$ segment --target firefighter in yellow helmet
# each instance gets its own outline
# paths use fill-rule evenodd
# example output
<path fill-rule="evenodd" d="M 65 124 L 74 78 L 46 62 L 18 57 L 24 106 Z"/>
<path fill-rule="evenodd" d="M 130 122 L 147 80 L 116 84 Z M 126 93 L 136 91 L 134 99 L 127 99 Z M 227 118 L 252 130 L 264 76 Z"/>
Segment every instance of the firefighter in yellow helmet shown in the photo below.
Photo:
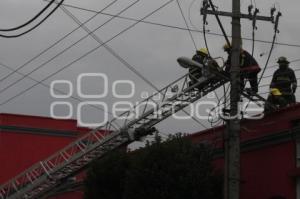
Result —
<path fill-rule="evenodd" d="M 196 49 L 196 54 L 191 59 L 203 65 L 209 65 L 213 68 L 219 68 L 217 62 L 210 57 L 207 49 L 205 48 L 201 48 L 197 50 Z M 189 68 L 189 73 L 190 73 L 189 77 L 191 81 L 189 82 L 190 86 L 198 82 L 197 80 L 201 78 L 203 76 L 203 72 L 201 68 Z M 202 87 L 200 84 L 197 88 L 201 91 Z"/>
<path fill-rule="evenodd" d="M 208 50 L 205 48 L 201 48 L 197 50 L 196 49 L 196 54 L 192 57 L 192 61 L 193 60 L 203 65 L 204 65 L 205 62 L 209 55 L 208 54 Z M 189 81 L 190 86 L 198 82 L 197 81 L 197 80 L 202 77 L 202 69 L 200 68 L 189 68 L 189 73 L 190 83 Z M 200 87 L 197 89 L 201 90 L 201 87 Z"/>
<path fill-rule="evenodd" d="M 258 91 L 258 84 L 257 75 L 260 71 L 261 70 L 258 63 L 257 62 L 254 57 L 245 50 L 241 48 L 240 59 L 240 68 L 241 72 L 240 76 L 241 86 L 241 90 L 243 90 L 245 86 L 245 79 L 249 80 L 250 86 L 251 86 L 251 90 L 249 90 L 253 93 L 257 93 Z M 226 43 L 223 47 L 224 51 L 228 53 L 228 58 L 225 64 L 225 71 L 229 73 L 231 66 L 231 47 L 230 45 Z"/>
<path fill-rule="evenodd" d="M 209 56 L 208 51 L 206 48 L 201 48 L 197 50 L 196 49 L 196 54 L 194 55 L 192 59 L 195 61 L 197 61 L 199 63 L 204 64 L 204 63 Z"/>
<path fill-rule="evenodd" d="M 284 98 L 283 94 L 280 90 L 279 88 L 270 88 L 270 92 L 266 102 L 265 104 L 264 111 L 266 114 L 270 113 L 274 111 L 278 108 L 282 108 L 288 105 L 288 101 Z"/>

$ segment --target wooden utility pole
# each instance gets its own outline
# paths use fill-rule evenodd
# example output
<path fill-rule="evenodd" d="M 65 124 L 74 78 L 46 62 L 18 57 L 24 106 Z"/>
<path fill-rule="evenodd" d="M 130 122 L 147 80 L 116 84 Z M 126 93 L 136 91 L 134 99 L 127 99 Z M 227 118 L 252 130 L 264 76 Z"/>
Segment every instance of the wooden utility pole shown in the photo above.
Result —
<path fill-rule="evenodd" d="M 227 126 L 224 137 L 224 165 L 225 169 L 224 176 L 224 199 L 239 199 L 240 191 L 240 120 L 241 110 L 239 110 L 239 105 L 241 93 L 240 70 L 241 37 L 241 25 L 240 21 L 242 17 L 253 21 L 253 28 L 255 28 L 256 20 L 269 21 L 275 24 L 275 31 L 277 31 L 278 21 L 281 15 L 280 11 L 274 21 L 274 17 L 275 8 L 271 8 L 271 16 L 259 16 L 256 14 L 260 11 L 256 8 L 253 14 L 252 11 L 252 5 L 248 7 L 248 14 L 242 14 L 240 10 L 240 0 L 232 0 L 232 13 L 228 12 L 216 11 L 216 10 L 211 0 L 203 0 L 203 7 L 200 14 L 204 15 L 204 19 L 206 19 L 206 15 L 209 14 L 215 15 L 222 32 L 228 45 L 231 46 L 231 59 L 230 76 L 231 80 L 230 103 L 230 118 L 227 122 Z M 219 16 L 223 16 L 232 17 L 232 42 L 231 45 L 219 18 Z M 207 9 L 211 7 L 211 11 Z"/>

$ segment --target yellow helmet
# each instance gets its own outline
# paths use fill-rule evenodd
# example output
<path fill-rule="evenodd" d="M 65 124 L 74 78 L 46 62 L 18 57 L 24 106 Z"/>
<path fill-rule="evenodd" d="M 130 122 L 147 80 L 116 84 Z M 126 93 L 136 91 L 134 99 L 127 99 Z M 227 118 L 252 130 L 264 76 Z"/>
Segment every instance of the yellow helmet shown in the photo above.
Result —
<path fill-rule="evenodd" d="M 226 42 L 223 46 L 224 51 L 225 51 L 231 48 L 231 45 L 227 43 Z"/>
<path fill-rule="evenodd" d="M 274 96 L 281 96 L 282 94 L 278 88 L 271 88 L 271 94 Z"/>
<path fill-rule="evenodd" d="M 207 48 L 199 48 L 201 49 L 197 50 L 197 53 L 202 53 L 200 54 L 208 55 L 208 51 Z"/>

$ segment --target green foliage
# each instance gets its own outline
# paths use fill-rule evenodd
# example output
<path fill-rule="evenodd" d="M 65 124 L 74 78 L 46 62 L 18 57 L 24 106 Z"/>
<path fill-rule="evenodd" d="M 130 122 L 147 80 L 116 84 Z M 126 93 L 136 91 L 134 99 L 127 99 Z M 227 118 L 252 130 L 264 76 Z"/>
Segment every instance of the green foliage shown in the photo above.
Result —
<path fill-rule="evenodd" d="M 101 198 L 112 199 L 122 198 L 126 177 L 126 171 L 128 168 L 128 158 L 125 151 L 115 151 L 100 160 L 94 162 L 92 166 L 89 169 L 87 173 L 87 177 L 85 181 L 85 199 L 100 198 L 97 196 L 101 196 Z"/>
<path fill-rule="evenodd" d="M 158 136 L 153 143 L 148 143 L 145 148 L 128 154 L 124 152 L 115 152 L 98 161 L 89 169 L 86 182 L 86 186 L 85 197 L 89 199 L 99 198 L 108 199 L 169 199 L 180 199 L 184 198 L 195 199 L 203 198 L 216 199 L 222 198 L 222 177 L 215 174 L 211 162 L 211 149 L 203 145 L 195 145 L 178 135 L 170 138 L 167 142 L 161 143 L 161 140 Z"/>

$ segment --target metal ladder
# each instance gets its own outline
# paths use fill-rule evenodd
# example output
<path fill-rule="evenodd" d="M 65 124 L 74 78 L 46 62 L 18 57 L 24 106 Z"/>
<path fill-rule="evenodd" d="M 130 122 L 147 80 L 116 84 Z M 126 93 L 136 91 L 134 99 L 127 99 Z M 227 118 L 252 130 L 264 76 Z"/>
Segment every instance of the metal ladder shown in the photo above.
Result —
<path fill-rule="evenodd" d="M 65 182 L 71 176 L 73 176 L 87 167 L 92 161 L 101 157 L 111 150 L 124 146 L 148 134 L 151 134 L 151 128 L 156 124 L 181 110 L 202 97 L 226 83 L 228 79 L 219 79 L 215 82 L 216 75 L 212 73 L 205 77 L 201 77 L 196 84 L 189 86 L 189 74 L 184 75 L 157 92 L 136 105 L 132 109 L 122 113 L 119 117 L 115 118 L 108 122 L 103 126 L 96 128 L 59 151 L 48 158 L 35 164 L 6 183 L 0 186 L 0 199 L 39 198 Z M 201 92 L 196 88 L 200 86 L 202 87 Z M 176 94 L 173 90 L 177 90 Z"/>

